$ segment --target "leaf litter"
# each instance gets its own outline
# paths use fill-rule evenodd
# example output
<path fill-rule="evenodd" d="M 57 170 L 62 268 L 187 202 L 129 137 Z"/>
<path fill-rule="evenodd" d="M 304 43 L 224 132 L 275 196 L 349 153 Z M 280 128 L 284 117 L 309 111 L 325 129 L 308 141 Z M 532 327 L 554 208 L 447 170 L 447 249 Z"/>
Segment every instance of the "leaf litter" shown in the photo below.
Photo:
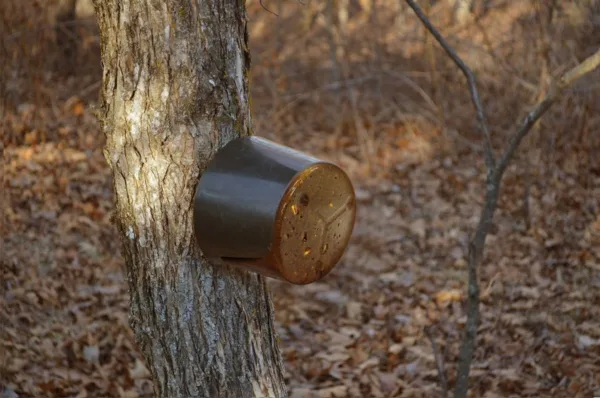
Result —
<path fill-rule="evenodd" d="M 364 95 L 359 112 L 377 145 L 370 169 L 361 157 L 349 111 L 325 109 L 336 102 L 337 93 L 319 92 L 287 106 L 287 112 L 267 114 L 277 99 L 265 93 L 273 90 L 271 73 L 277 74 L 277 90 L 314 89 L 320 74 L 311 74 L 303 84 L 288 78 L 304 64 L 286 60 L 256 34 L 253 86 L 256 130 L 271 138 L 341 164 L 354 181 L 359 206 L 353 238 L 341 262 L 328 277 L 312 285 L 298 287 L 270 280 L 276 309 L 276 323 L 291 397 L 427 397 L 440 395 L 434 354 L 424 328 L 435 325 L 434 338 L 446 365 L 450 387 L 454 386 L 459 344 L 465 324 L 466 247 L 481 208 L 483 176 L 481 154 L 452 140 L 432 120 L 406 117 L 415 101 L 405 101 L 407 109 L 384 110 L 367 86 L 359 88 Z M 152 397 L 151 377 L 128 325 L 128 296 L 117 232 L 111 221 L 112 197 L 110 172 L 102 155 L 103 139 L 90 105 L 95 101 L 74 94 L 91 80 L 86 77 L 53 88 L 58 102 L 35 104 L 26 100 L 5 113 L 3 124 L 3 208 L 0 283 L 0 398 L 57 396 L 64 397 Z M 598 139 L 579 144 L 558 140 L 549 162 L 534 145 L 522 148 L 534 165 L 527 174 L 519 161 L 510 168 L 480 272 L 482 299 L 478 344 L 471 374 L 472 395 L 488 398 L 513 396 L 589 397 L 600 391 L 600 172 L 597 156 Z M 483 85 L 491 119 L 500 127 L 512 102 L 500 99 L 502 88 L 492 81 Z M 466 91 L 462 81 L 448 83 L 446 111 L 463 131 L 470 121 L 456 110 Z M 547 116 L 554 130 L 568 130 L 573 124 L 569 118 L 574 99 L 556 105 L 561 111 Z M 403 112 L 400 118 L 371 122 L 373 114 Z M 525 185 L 529 184 L 528 227 L 522 211 Z M 581 129 L 597 130 L 597 120 L 591 116 Z M 290 23 L 285 14 L 273 24 Z M 315 62 L 308 50 L 303 56 Z"/>

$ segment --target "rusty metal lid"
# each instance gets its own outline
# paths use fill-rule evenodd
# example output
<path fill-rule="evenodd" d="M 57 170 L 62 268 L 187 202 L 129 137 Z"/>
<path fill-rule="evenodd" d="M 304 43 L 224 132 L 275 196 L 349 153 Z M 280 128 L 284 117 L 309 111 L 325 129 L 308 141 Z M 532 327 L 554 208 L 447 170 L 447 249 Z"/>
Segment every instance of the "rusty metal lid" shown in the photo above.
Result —
<path fill-rule="evenodd" d="M 356 203 L 354 190 L 351 182 L 345 172 L 334 164 L 322 162 L 312 165 L 298 173 L 289 184 L 280 203 L 275 221 L 273 244 L 270 256 L 274 267 L 286 281 L 296 284 L 307 284 L 320 279 L 332 270 L 341 258 L 350 239 L 352 233 L 356 215 Z"/>
<path fill-rule="evenodd" d="M 244 269 L 297 284 L 307 284 L 320 279 L 332 270 L 343 254 L 352 234 L 356 213 L 355 193 L 350 180 L 343 170 L 335 164 L 319 160 L 305 154 L 258 137 L 242 137 L 227 143 L 214 157 L 199 181 L 194 200 L 194 228 L 196 240 L 204 255 Z"/>

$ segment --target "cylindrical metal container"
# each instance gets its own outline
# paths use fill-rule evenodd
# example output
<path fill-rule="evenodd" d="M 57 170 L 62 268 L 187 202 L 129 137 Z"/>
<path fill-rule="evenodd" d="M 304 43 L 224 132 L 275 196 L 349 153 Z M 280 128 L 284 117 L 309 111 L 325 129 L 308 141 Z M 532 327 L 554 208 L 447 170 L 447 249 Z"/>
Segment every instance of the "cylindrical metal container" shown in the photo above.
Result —
<path fill-rule="evenodd" d="M 343 254 L 352 234 L 356 213 L 356 202 L 353 186 L 345 172 L 335 164 L 319 160 L 299 152 L 258 137 L 241 137 L 230 142 L 217 152 L 199 181 L 194 202 L 194 225 L 196 239 L 205 256 L 212 258 L 217 257 L 230 264 L 271 277 L 281 279 L 296 284 L 307 284 L 320 279 L 332 270 Z"/>

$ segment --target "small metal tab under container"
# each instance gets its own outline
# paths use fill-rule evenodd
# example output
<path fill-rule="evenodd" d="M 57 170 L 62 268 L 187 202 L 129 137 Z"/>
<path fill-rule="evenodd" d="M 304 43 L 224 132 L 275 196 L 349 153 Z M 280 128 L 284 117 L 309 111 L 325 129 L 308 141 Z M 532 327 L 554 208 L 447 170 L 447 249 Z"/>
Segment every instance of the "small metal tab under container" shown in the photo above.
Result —
<path fill-rule="evenodd" d="M 196 239 L 206 258 L 221 258 L 225 263 L 295 284 L 307 284 L 319 280 L 331 271 L 341 258 L 351 237 L 356 215 L 356 201 L 352 183 L 344 171 L 335 164 L 319 160 L 302 153 L 259 137 L 241 137 L 228 143 L 217 152 L 199 181 L 194 201 L 194 226 Z"/>

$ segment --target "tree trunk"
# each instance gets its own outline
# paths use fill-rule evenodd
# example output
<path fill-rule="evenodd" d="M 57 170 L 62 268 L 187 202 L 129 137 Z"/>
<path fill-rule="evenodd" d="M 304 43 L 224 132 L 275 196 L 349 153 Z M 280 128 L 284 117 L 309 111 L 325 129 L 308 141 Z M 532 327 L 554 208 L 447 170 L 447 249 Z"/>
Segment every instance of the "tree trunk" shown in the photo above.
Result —
<path fill-rule="evenodd" d="M 245 5 L 243 0 L 94 0 L 101 33 L 103 73 L 101 120 L 106 137 L 105 155 L 113 173 L 116 204 L 115 218 L 123 245 L 131 300 L 130 323 L 154 378 L 156 394 L 163 397 L 263 397 L 286 396 L 282 363 L 274 329 L 273 310 L 265 280 L 259 276 L 208 263 L 195 244 L 192 223 L 192 200 L 199 176 L 216 150 L 235 137 L 250 134 L 251 125 L 247 76 L 249 65 Z"/>

